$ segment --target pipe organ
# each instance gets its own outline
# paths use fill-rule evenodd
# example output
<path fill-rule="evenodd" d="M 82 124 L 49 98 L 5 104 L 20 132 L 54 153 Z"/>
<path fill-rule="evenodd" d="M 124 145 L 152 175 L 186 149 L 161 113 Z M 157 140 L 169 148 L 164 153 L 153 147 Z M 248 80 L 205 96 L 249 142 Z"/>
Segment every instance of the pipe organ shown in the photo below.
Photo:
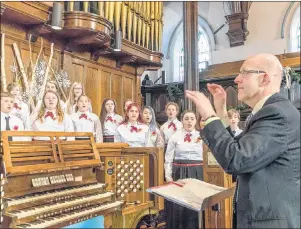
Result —
<path fill-rule="evenodd" d="M 151 186 L 163 184 L 163 148 L 130 148 L 124 143 L 95 143 L 91 133 L 85 133 L 9 131 L 3 131 L 1 138 L 1 223 L 0 228 L 57 228 L 84 222 L 104 216 L 104 227 L 123 228 L 135 228 L 141 219 L 152 214 L 156 214 L 163 209 L 163 199 L 152 196 L 145 190 Z M 75 141 L 64 141 L 61 137 L 80 136 L 87 136 L 89 140 Z M 50 141 L 28 141 L 28 136 L 48 136 Z M 8 142 L 8 136 L 18 137 L 20 141 Z"/>
<path fill-rule="evenodd" d="M 125 39 L 138 45 L 156 52 L 160 52 L 162 47 L 163 15 L 163 2 L 140 2 L 128 1 L 106 2 L 86 2 L 88 1 L 80 2 L 69 1 L 71 2 L 64 2 L 66 11 L 81 11 L 93 13 L 105 18 L 113 24 L 114 31 L 121 31 L 123 39 Z"/>

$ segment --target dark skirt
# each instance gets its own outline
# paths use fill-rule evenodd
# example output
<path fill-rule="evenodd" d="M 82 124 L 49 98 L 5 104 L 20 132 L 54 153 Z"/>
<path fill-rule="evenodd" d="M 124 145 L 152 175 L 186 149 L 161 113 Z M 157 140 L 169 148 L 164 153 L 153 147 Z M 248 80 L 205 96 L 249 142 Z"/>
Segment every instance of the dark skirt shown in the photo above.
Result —
<path fill-rule="evenodd" d="M 107 136 L 103 136 L 103 142 L 114 142 L 114 135 L 105 135 Z"/>
<path fill-rule="evenodd" d="M 165 201 L 165 205 L 167 222 L 166 228 L 169 229 L 177 228 L 190 229 L 199 229 L 198 216 L 198 212 L 189 209 L 176 204 L 169 201 Z M 201 165 L 191 166 L 191 164 L 197 164 L 201 163 L 200 161 L 184 160 L 179 161 L 174 161 L 175 164 L 190 164 L 190 166 L 173 165 L 172 173 L 172 177 L 174 181 L 179 179 L 192 178 L 203 180 L 203 166 Z"/>
<path fill-rule="evenodd" d="M 90 138 L 86 137 L 75 137 L 75 140 L 90 140 Z"/>

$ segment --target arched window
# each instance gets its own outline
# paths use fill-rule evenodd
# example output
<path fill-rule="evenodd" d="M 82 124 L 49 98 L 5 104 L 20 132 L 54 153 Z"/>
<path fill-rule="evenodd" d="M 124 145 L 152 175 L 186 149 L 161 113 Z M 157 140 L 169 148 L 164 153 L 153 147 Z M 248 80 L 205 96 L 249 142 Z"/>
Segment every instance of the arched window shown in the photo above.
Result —
<path fill-rule="evenodd" d="M 202 69 L 206 69 L 209 62 L 210 56 L 210 50 L 209 39 L 206 33 L 202 27 L 199 27 L 198 34 L 198 61 L 199 71 L 202 71 Z"/>
<path fill-rule="evenodd" d="M 293 16 L 290 31 L 291 49 L 292 52 L 294 52 L 300 51 L 300 16 L 300 8 L 299 6 Z"/>
<path fill-rule="evenodd" d="M 199 71 L 201 71 L 206 68 L 210 60 L 210 45 L 208 36 L 204 29 L 200 26 L 199 25 L 197 37 L 198 37 L 198 61 Z M 184 79 L 184 57 L 183 36 L 182 34 L 178 36 L 176 41 L 175 43 L 174 58 L 173 56 L 174 64 L 174 81 L 183 81 Z"/>

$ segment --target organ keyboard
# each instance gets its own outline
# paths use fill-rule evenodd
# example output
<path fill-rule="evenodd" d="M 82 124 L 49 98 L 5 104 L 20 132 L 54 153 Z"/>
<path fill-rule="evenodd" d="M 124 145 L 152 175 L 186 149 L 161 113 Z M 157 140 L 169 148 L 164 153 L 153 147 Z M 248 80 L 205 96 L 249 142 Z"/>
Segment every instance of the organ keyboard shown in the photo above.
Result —
<path fill-rule="evenodd" d="M 58 228 L 70 225 L 102 215 L 109 215 L 117 211 L 121 211 L 124 203 L 124 200 L 116 200 L 115 192 L 106 191 L 106 184 L 98 181 L 96 175 L 96 171 L 100 169 L 103 165 L 100 159 L 93 137 L 91 133 L 42 132 L 12 131 L 3 131 L 1 138 L 2 142 L 1 181 L 1 228 Z M 45 136 L 50 137 L 50 141 L 30 141 L 8 142 L 8 136 Z M 62 141 L 59 137 L 68 137 L 72 136 L 77 137 L 88 137 L 90 140 L 70 141 Z"/>

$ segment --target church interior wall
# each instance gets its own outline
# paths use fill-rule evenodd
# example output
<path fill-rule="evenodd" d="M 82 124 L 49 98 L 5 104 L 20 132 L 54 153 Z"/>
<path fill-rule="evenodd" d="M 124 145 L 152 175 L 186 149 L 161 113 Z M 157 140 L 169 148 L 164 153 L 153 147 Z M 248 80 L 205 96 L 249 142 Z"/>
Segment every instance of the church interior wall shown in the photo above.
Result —
<path fill-rule="evenodd" d="M 284 26 L 284 38 L 281 38 L 281 26 L 287 10 L 292 2 L 253 2 L 250 8 L 247 27 L 250 32 L 244 45 L 235 47 L 230 47 L 229 39 L 227 33 L 230 27 L 226 24 L 215 36 L 215 46 L 211 53 L 210 65 L 243 60 L 251 56 L 261 52 L 271 53 L 276 55 L 291 52 L 290 43 L 290 25 L 295 12 L 300 5 L 300 2 L 295 2 L 288 14 Z M 159 71 L 146 71 L 142 76 L 142 80 L 147 73 L 153 81 L 162 75 L 162 71 L 166 71 L 166 82 L 170 82 L 177 81 L 178 77 L 173 74 L 173 59 L 168 54 L 168 45 L 177 26 L 183 17 L 183 2 L 164 2 L 164 24 L 162 46 L 162 51 L 164 55 L 163 66 Z M 198 13 L 208 24 L 214 32 L 226 22 L 225 13 L 229 12 L 226 5 L 223 5 L 223 2 L 198 2 Z"/>

